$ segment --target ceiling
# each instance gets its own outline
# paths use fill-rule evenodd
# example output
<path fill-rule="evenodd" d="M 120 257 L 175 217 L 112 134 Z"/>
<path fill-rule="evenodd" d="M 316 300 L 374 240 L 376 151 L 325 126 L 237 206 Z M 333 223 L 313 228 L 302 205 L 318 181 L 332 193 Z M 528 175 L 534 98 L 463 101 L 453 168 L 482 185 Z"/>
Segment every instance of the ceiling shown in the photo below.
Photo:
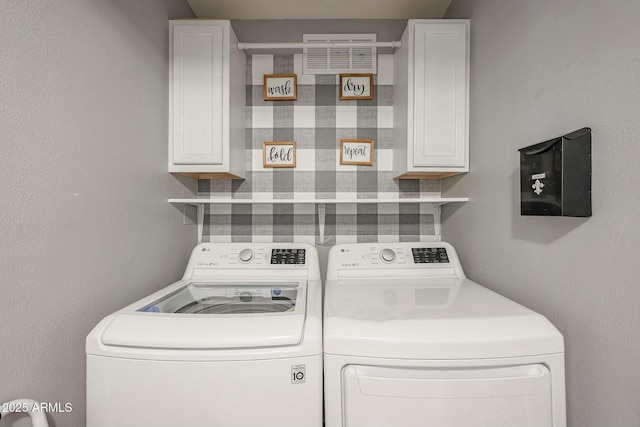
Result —
<path fill-rule="evenodd" d="M 230 19 L 239 41 L 253 43 L 302 42 L 302 34 L 376 33 L 379 42 L 400 40 L 408 18 L 438 19 L 444 16 L 452 0 L 263 0 L 186 0 L 198 18 Z M 383 49 L 379 49 L 378 53 L 386 53 Z M 270 53 L 289 53 L 284 51 Z"/>
<path fill-rule="evenodd" d="M 379 19 L 442 18 L 452 0 L 294 0 L 186 0 L 199 18 L 242 19 L 267 19 L 271 20 L 288 19 Z"/>

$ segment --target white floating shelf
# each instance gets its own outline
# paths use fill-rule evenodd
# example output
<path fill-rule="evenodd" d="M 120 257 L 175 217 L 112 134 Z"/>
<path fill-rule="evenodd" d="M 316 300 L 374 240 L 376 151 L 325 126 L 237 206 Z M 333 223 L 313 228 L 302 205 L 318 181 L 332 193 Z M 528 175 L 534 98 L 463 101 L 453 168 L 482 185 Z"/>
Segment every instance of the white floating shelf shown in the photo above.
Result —
<path fill-rule="evenodd" d="M 229 198 L 214 198 L 206 199 L 202 198 L 184 199 L 169 199 L 168 202 L 176 204 L 188 204 L 197 206 L 207 204 L 360 204 L 367 203 L 371 204 L 404 203 L 431 203 L 440 205 L 449 203 L 464 202 L 469 201 L 469 198 L 452 198 L 430 197 L 423 197 L 421 198 L 405 198 L 345 199 L 267 199 L 245 198 L 247 199 L 237 198 L 233 199 Z"/>
<path fill-rule="evenodd" d="M 203 231 L 205 205 L 240 204 L 317 204 L 319 228 L 319 235 L 318 244 L 326 244 L 325 233 L 325 216 L 327 204 L 394 204 L 417 203 L 428 203 L 433 205 L 434 224 L 436 237 L 440 239 L 441 232 L 440 225 L 440 206 L 445 204 L 452 203 L 467 202 L 470 198 L 419 197 L 421 198 L 387 198 L 335 199 L 289 199 L 235 198 L 211 198 L 169 199 L 168 201 L 173 204 L 193 205 L 197 207 L 198 239 L 198 243 L 201 243 Z"/>

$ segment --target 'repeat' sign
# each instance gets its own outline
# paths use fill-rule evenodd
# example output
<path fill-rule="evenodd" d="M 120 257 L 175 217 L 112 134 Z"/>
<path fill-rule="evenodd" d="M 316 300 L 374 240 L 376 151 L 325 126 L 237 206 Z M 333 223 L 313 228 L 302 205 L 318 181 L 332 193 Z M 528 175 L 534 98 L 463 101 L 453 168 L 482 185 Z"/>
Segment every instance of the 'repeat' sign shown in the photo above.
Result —
<path fill-rule="evenodd" d="M 341 139 L 340 148 L 340 164 L 345 165 L 365 165 L 369 166 L 373 165 L 374 153 L 373 154 L 374 146 L 374 140 Z"/>
<path fill-rule="evenodd" d="M 297 100 L 297 83 L 295 74 L 271 74 L 269 75 L 264 75 L 264 100 L 268 101 L 285 100 Z"/>

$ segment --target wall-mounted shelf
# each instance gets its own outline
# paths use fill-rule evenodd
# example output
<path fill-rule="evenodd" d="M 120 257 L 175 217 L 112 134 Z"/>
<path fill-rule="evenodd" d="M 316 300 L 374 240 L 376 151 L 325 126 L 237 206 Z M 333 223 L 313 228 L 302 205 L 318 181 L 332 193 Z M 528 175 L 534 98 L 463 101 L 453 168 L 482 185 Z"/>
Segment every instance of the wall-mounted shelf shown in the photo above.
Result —
<path fill-rule="evenodd" d="M 306 42 L 262 43 L 256 43 L 238 42 L 237 45 L 238 49 L 243 50 L 251 50 L 258 49 L 262 50 L 279 49 L 293 49 L 316 48 L 361 48 L 371 47 L 382 48 L 397 48 L 402 45 L 401 41 L 381 42 L 346 42 L 328 42 L 324 43 L 316 42 Z"/>
<path fill-rule="evenodd" d="M 190 204 L 196 206 L 210 204 L 321 204 L 355 204 L 372 203 L 376 204 L 385 203 L 426 203 L 443 204 L 459 202 L 467 202 L 470 198 L 452 198 L 430 197 L 421 197 L 419 198 L 372 198 L 350 199 L 308 199 L 304 198 L 296 199 L 288 199 L 234 198 L 214 198 L 208 199 L 200 198 L 182 199 L 174 198 L 167 200 L 171 203 L 176 204 Z"/>
<path fill-rule="evenodd" d="M 197 210 L 198 243 L 201 243 L 204 226 L 204 214 L 206 205 L 236 204 L 313 204 L 317 205 L 319 226 L 319 244 L 326 244 L 325 233 L 325 213 L 327 204 L 393 204 L 416 203 L 427 203 L 433 205 L 433 209 L 435 232 L 436 236 L 439 240 L 441 236 L 440 219 L 440 207 L 445 204 L 452 203 L 461 203 L 469 201 L 469 198 L 418 197 L 420 198 L 372 198 L 350 199 L 313 199 L 309 198 L 291 199 L 233 198 L 198 198 L 182 199 L 174 198 L 167 200 L 173 204 L 184 204 L 196 206 Z"/>

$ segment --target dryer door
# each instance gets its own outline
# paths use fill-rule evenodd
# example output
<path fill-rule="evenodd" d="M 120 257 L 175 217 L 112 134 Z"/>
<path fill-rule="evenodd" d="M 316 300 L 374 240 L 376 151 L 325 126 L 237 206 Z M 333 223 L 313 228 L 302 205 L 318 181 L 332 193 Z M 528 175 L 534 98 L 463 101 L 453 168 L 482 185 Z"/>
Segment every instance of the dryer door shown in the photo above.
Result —
<path fill-rule="evenodd" d="M 550 372 L 543 364 L 470 369 L 424 369 L 389 368 L 351 365 L 343 370 L 344 413 L 345 427 L 422 427 L 427 426 L 450 427 L 552 427 L 551 386 Z"/>

